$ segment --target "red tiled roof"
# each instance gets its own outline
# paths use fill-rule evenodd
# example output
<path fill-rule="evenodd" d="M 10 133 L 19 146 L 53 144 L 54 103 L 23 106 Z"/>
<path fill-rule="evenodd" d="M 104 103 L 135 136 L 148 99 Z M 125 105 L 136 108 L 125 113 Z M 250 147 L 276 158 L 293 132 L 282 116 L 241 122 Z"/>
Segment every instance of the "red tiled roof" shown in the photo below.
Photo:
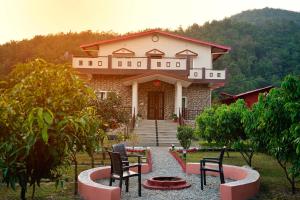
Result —
<path fill-rule="evenodd" d="M 153 30 L 146 31 L 130 34 L 126 35 L 111 39 L 107 40 L 98 41 L 93 43 L 85 44 L 84 44 L 80 46 L 83 50 L 84 49 L 91 47 L 100 45 L 105 44 L 121 41 L 125 40 L 132 39 L 143 36 L 153 34 L 159 34 L 177 39 L 183 40 L 189 42 L 202 45 L 209 46 L 223 50 L 225 52 L 231 50 L 231 47 L 219 45 L 214 43 L 202 41 L 200 40 L 184 36 L 168 32 L 155 29 Z"/>

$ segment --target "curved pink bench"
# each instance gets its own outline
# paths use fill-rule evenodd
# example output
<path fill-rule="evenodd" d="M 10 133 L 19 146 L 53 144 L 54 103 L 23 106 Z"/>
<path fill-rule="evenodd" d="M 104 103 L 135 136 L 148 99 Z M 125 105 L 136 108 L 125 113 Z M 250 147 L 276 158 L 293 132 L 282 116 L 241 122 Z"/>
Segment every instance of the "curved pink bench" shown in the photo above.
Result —
<path fill-rule="evenodd" d="M 106 166 L 104 167 L 99 167 L 86 170 L 80 173 L 78 177 L 78 190 L 81 197 L 85 200 L 120 200 L 120 188 L 118 187 L 102 185 L 102 184 L 94 182 L 95 180 L 100 179 L 109 178 L 110 176 L 110 166 Z M 141 170 L 143 174 L 148 173 L 152 171 L 152 162 L 150 152 L 147 160 L 147 164 L 142 164 L 142 166 Z M 136 171 L 137 173 L 137 167 L 132 169 L 132 171 Z"/>
<path fill-rule="evenodd" d="M 237 180 L 232 182 L 221 184 L 220 185 L 220 189 L 221 199 L 224 200 L 246 200 L 254 196 L 258 193 L 259 189 L 260 181 L 260 176 L 258 172 L 252 169 L 244 167 L 240 167 L 231 165 L 223 165 L 225 179 L 226 178 Z M 200 164 L 198 163 L 187 163 L 186 166 L 186 173 L 189 174 L 200 174 Z M 216 176 L 217 174 L 213 172 L 208 172 L 206 173 L 211 175 Z M 211 165 L 207 165 L 210 166 L 214 166 L 212 163 Z"/>

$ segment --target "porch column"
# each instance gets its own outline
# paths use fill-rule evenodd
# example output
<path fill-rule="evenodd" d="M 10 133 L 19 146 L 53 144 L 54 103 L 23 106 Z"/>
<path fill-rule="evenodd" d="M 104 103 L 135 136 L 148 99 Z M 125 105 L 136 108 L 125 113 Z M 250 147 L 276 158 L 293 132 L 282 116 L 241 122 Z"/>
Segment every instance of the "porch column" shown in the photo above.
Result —
<path fill-rule="evenodd" d="M 175 85 L 175 112 L 174 112 L 178 117 L 179 115 L 179 109 L 181 112 L 182 106 L 182 83 L 179 81 L 177 81 Z"/>
<path fill-rule="evenodd" d="M 135 116 L 137 115 L 138 111 L 138 85 L 137 81 L 134 81 L 132 84 L 132 117 L 135 112 Z"/>

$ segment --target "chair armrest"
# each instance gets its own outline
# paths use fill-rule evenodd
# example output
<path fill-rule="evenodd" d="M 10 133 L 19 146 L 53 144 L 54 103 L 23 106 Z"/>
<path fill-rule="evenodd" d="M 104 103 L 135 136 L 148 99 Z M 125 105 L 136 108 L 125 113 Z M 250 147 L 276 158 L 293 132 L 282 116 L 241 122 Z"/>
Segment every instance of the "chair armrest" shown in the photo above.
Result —
<path fill-rule="evenodd" d="M 204 157 L 203 160 L 219 160 L 219 158 L 215 158 L 217 157 L 213 158 L 209 157 Z"/>
<path fill-rule="evenodd" d="M 203 160 L 199 161 L 205 164 L 206 163 L 213 163 L 220 164 L 220 161 L 216 160 Z"/>
<path fill-rule="evenodd" d="M 130 165 L 122 168 L 125 170 L 135 167 L 138 167 L 142 165 L 140 164 L 136 164 L 134 165 Z"/>
<path fill-rule="evenodd" d="M 131 154 L 127 155 L 127 157 L 144 157 L 142 155 L 136 154 Z"/>

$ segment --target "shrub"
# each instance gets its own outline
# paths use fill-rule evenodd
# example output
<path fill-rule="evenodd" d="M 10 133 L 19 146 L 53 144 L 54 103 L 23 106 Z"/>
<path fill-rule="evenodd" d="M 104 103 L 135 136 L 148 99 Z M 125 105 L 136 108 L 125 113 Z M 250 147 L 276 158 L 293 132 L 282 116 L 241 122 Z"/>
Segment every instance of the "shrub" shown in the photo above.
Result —
<path fill-rule="evenodd" d="M 177 129 L 177 138 L 179 141 L 181 145 L 184 149 L 188 149 L 190 147 L 192 138 L 193 138 L 193 132 L 194 132 L 193 128 L 192 128 L 188 126 L 179 126 Z"/>

